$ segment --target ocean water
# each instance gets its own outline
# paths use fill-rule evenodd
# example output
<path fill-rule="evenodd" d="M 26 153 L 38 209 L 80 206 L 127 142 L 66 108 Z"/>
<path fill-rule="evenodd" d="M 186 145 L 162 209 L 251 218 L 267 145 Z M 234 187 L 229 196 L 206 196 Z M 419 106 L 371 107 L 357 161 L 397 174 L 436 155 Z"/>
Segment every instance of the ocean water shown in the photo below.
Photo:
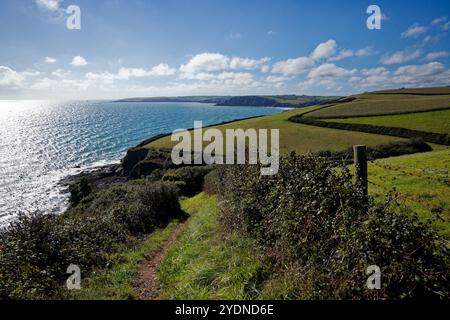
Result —
<path fill-rule="evenodd" d="M 136 145 L 140 142 L 157 134 L 171 132 L 176 129 L 193 127 L 194 120 L 201 120 L 206 125 L 252 116 L 272 114 L 282 111 L 277 108 L 251 107 L 226 107 L 197 103 L 125 103 L 103 102 L 59 102 L 37 101 L 0 101 L 0 224 L 4 224 L 20 212 L 40 211 L 50 213 L 62 212 L 66 208 L 68 195 L 57 185 L 61 178 L 85 169 L 120 161 L 127 149 Z"/>

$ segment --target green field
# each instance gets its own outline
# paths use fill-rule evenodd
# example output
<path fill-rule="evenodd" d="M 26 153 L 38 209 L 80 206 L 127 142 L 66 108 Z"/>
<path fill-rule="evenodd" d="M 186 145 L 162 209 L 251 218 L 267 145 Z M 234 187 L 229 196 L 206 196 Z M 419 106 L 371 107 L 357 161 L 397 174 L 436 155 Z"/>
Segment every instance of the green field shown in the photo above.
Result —
<path fill-rule="evenodd" d="M 386 159 L 377 160 L 369 164 L 369 190 L 370 194 L 380 201 L 384 201 L 386 193 L 396 189 L 399 199 L 403 204 L 417 213 L 423 218 L 437 218 L 436 228 L 450 240 L 450 148 L 446 148 L 442 150 L 419 154 L 409 155 Z"/>
<path fill-rule="evenodd" d="M 415 113 L 400 115 L 395 115 L 371 117 L 340 119 L 324 120 L 324 121 L 344 123 L 362 124 L 366 124 L 379 126 L 398 127 L 422 131 L 446 134 L 450 134 L 450 108 L 449 110 L 425 112 L 421 113 Z"/>
<path fill-rule="evenodd" d="M 284 112 L 274 115 L 238 121 L 223 125 L 213 126 L 223 132 L 227 129 L 236 129 L 240 128 L 245 130 L 250 128 L 259 129 L 280 129 L 280 148 L 282 153 L 293 151 L 300 153 L 315 152 L 317 151 L 328 150 L 332 151 L 343 150 L 356 144 L 364 144 L 371 146 L 402 140 L 401 138 L 391 137 L 380 135 L 316 127 L 291 122 L 287 119 L 294 115 L 301 114 L 317 108 L 318 107 L 309 107 Z M 170 148 L 176 144 L 170 141 L 170 135 L 148 144 L 147 147 L 164 148 Z"/>
<path fill-rule="evenodd" d="M 373 94 L 354 95 L 356 99 L 350 102 L 337 104 L 326 107 L 308 114 L 307 117 L 322 118 L 339 118 L 360 116 L 385 115 L 400 113 L 423 111 L 445 108 L 450 108 L 450 94 L 446 95 L 424 95 L 424 96 L 413 94 Z"/>

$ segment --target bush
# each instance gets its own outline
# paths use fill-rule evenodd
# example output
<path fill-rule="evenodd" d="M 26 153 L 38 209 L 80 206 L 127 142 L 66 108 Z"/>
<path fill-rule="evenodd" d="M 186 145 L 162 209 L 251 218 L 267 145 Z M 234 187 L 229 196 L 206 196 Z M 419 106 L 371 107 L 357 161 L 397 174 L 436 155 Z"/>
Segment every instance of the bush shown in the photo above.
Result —
<path fill-rule="evenodd" d="M 42 214 L 22 215 L 8 227 L 0 233 L 0 298 L 50 298 L 60 297 L 64 289 L 64 283 L 68 276 L 66 272 L 68 265 L 73 264 L 80 266 L 83 278 L 95 267 L 105 267 L 109 261 L 108 257 L 122 246 L 133 243 L 132 239 L 138 235 L 151 232 L 157 227 L 166 225 L 171 219 L 183 217 L 178 199 L 177 188 L 171 183 L 136 181 L 120 184 L 100 189 L 82 200 L 78 206 L 59 216 Z"/>
<path fill-rule="evenodd" d="M 70 275 L 65 274 L 69 264 L 77 264 L 83 273 L 95 266 L 104 266 L 106 262 L 106 254 L 112 252 L 115 243 L 124 241 L 125 235 L 120 225 L 114 221 L 110 215 L 99 215 L 84 217 L 74 215 L 70 216 L 62 216 L 35 214 L 31 215 L 22 215 L 5 230 L 0 235 L 1 242 L 0 259 L 0 297 L 18 299 L 44 298 L 57 296 L 62 290 L 65 279 Z"/>
<path fill-rule="evenodd" d="M 69 201 L 72 206 L 76 206 L 82 199 L 90 194 L 91 194 L 92 190 L 86 178 L 82 178 L 79 183 L 71 184 L 69 187 L 70 197 Z"/>
<path fill-rule="evenodd" d="M 171 169 L 166 172 L 162 178 L 162 181 L 169 181 L 175 183 L 178 187 L 182 195 L 194 195 L 202 190 L 204 177 L 212 170 L 212 166 L 190 166 L 177 169 Z"/>
<path fill-rule="evenodd" d="M 221 188 L 219 196 L 222 201 L 222 225 L 229 230 L 239 230 L 243 236 L 251 237 L 257 241 L 265 258 L 273 267 L 275 273 L 287 272 L 296 276 L 292 298 L 312 299 L 395 299 L 425 297 L 437 298 L 450 297 L 449 277 L 450 263 L 446 245 L 427 224 L 423 224 L 412 214 L 404 209 L 394 208 L 389 202 L 382 206 L 374 204 L 353 182 L 353 178 L 347 169 L 336 170 L 324 160 L 310 155 L 304 156 L 291 155 L 281 159 L 279 174 L 269 177 L 260 175 L 259 167 L 249 165 L 223 166 L 218 169 L 218 177 Z M 380 266 L 382 273 L 382 290 L 368 290 L 366 286 L 366 268 L 371 265 Z"/>

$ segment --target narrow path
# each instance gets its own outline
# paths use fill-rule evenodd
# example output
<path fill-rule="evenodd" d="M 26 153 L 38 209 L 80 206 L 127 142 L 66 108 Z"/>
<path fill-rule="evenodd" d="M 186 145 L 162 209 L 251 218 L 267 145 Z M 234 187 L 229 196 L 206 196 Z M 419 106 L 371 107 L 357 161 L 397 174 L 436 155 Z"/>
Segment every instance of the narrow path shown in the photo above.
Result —
<path fill-rule="evenodd" d="M 185 228 L 187 221 L 184 221 L 178 225 L 168 238 L 162 245 L 160 250 L 153 256 L 149 259 L 142 262 L 138 269 L 138 275 L 135 287 L 137 293 L 140 300 L 156 300 L 158 297 L 158 291 L 159 289 L 156 274 L 157 269 L 159 265 L 166 255 L 168 250 L 182 230 Z"/>

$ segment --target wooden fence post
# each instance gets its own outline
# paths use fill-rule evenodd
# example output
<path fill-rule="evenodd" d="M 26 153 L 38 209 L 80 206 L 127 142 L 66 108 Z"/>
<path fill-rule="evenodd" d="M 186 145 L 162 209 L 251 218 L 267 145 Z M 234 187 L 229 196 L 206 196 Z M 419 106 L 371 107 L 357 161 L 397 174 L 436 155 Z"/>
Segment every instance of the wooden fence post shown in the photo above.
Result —
<path fill-rule="evenodd" d="M 356 177 L 358 182 L 363 189 L 365 195 L 368 195 L 368 172 L 367 165 L 366 146 L 364 145 L 356 145 L 353 147 L 354 151 L 354 161 L 356 172 Z"/>

